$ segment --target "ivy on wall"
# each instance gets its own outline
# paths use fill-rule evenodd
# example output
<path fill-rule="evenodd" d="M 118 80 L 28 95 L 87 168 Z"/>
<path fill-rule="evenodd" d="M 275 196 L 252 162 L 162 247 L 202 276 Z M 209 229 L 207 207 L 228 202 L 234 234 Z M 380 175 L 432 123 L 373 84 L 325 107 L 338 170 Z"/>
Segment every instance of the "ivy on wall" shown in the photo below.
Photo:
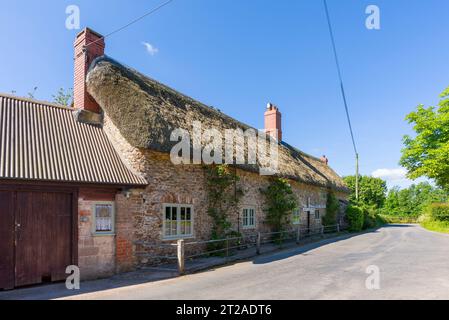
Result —
<path fill-rule="evenodd" d="M 291 186 L 287 179 L 280 178 L 271 178 L 269 186 L 265 190 L 261 190 L 265 197 L 266 215 L 267 222 L 274 230 L 276 232 L 284 231 L 290 223 L 290 216 L 293 210 L 298 209 L 298 201 L 294 194 Z"/>
<path fill-rule="evenodd" d="M 239 202 L 243 195 L 243 191 L 239 188 L 237 188 L 237 183 L 239 180 L 235 170 L 226 165 L 213 165 L 209 166 L 205 166 L 206 176 L 206 181 L 208 196 L 208 215 L 213 219 L 211 239 L 223 239 L 230 236 L 238 236 L 235 232 L 231 230 L 232 225 L 228 218 L 231 211 L 236 209 Z"/>
<path fill-rule="evenodd" d="M 326 215 L 322 217 L 322 222 L 324 226 L 336 225 L 337 221 L 337 217 L 339 210 L 340 207 L 339 202 L 335 195 L 333 191 L 328 191 L 327 197 L 326 210 Z"/>

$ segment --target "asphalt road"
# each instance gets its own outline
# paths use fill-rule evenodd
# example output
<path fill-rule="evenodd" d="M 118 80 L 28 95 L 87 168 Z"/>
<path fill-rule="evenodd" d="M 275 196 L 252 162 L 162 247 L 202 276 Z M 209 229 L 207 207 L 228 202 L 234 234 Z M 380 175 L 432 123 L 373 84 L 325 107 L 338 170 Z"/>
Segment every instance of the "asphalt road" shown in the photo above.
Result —
<path fill-rule="evenodd" d="M 430 232 L 415 225 L 385 227 L 379 230 L 326 244 L 317 245 L 280 252 L 256 258 L 255 260 L 243 262 L 209 271 L 174 279 L 167 280 L 76 296 L 69 299 L 250 299 L 449 299 L 449 236 Z M 368 277 L 376 274 L 367 274 L 368 266 L 376 266 L 379 270 L 379 289 L 376 289 L 376 281 L 369 281 L 372 289 L 367 289 L 366 282 Z"/>

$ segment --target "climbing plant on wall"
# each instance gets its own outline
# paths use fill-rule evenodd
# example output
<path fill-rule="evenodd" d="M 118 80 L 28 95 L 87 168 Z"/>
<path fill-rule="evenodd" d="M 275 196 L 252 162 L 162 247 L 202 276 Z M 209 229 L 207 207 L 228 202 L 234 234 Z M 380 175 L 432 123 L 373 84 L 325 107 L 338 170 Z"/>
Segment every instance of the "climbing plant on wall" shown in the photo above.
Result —
<path fill-rule="evenodd" d="M 228 217 L 231 210 L 235 209 L 238 203 L 243 195 L 243 191 L 237 187 L 237 182 L 240 180 L 235 171 L 235 170 L 226 165 L 213 165 L 209 166 L 205 166 L 206 176 L 206 181 L 208 196 L 208 214 L 213 220 L 211 239 L 222 239 L 231 235 L 236 235 L 231 230 L 232 225 L 229 221 Z"/>
<path fill-rule="evenodd" d="M 340 208 L 339 203 L 333 191 L 328 191 L 327 197 L 326 210 L 326 214 L 322 219 L 323 225 L 327 226 L 331 225 L 335 225 L 337 223 L 337 219 L 339 208 Z"/>
<path fill-rule="evenodd" d="M 288 180 L 280 178 L 272 178 L 269 185 L 266 189 L 260 191 L 265 195 L 266 213 L 266 218 L 268 223 L 276 232 L 285 230 L 286 226 L 290 224 L 289 218 L 293 210 L 298 209 L 298 201 L 294 194 L 291 186 Z"/>

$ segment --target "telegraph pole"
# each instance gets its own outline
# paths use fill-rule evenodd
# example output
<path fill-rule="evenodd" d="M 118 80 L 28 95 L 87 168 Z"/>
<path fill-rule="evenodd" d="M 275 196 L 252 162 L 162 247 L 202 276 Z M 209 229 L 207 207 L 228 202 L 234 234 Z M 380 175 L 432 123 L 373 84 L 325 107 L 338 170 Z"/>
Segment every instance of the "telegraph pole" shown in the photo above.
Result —
<path fill-rule="evenodd" d="M 359 198 L 359 156 L 357 152 L 356 157 L 356 176 L 355 187 L 356 199 L 358 202 Z"/>

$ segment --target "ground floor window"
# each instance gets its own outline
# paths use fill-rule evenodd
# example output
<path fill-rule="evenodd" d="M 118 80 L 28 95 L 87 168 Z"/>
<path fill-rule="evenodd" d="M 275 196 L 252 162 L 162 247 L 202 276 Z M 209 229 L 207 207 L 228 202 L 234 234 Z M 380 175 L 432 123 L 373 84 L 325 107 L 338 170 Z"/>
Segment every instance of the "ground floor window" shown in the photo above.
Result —
<path fill-rule="evenodd" d="M 315 219 L 318 220 L 321 218 L 320 210 L 315 210 Z"/>
<path fill-rule="evenodd" d="M 193 236 L 193 206 L 189 205 L 165 204 L 163 209 L 164 213 L 163 234 L 164 239 L 173 239 L 191 237 Z"/>
<path fill-rule="evenodd" d="M 93 215 L 94 221 L 93 226 L 93 230 L 95 234 L 110 234 L 114 233 L 115 229 L 114 208 L 114 203 L 110 202 L 108 203 L 95 203 L 94 206 Z"/>
<path fill-rule="evenodd" d="M 245 208 L 243 209 L 242 224 L 243 228 L 247 229 L 254 228 L 255 228 L 256 223 L 255 210 L 254 208 Z"/>
<path fill-rule="evenodd" d="M 301 219 L 300 210 L 298 209 L 296 210 L 294 210 L 292 214 L 292 224 L 297 225 L 301 224 L 300 223 L 300 217 Z"/>

